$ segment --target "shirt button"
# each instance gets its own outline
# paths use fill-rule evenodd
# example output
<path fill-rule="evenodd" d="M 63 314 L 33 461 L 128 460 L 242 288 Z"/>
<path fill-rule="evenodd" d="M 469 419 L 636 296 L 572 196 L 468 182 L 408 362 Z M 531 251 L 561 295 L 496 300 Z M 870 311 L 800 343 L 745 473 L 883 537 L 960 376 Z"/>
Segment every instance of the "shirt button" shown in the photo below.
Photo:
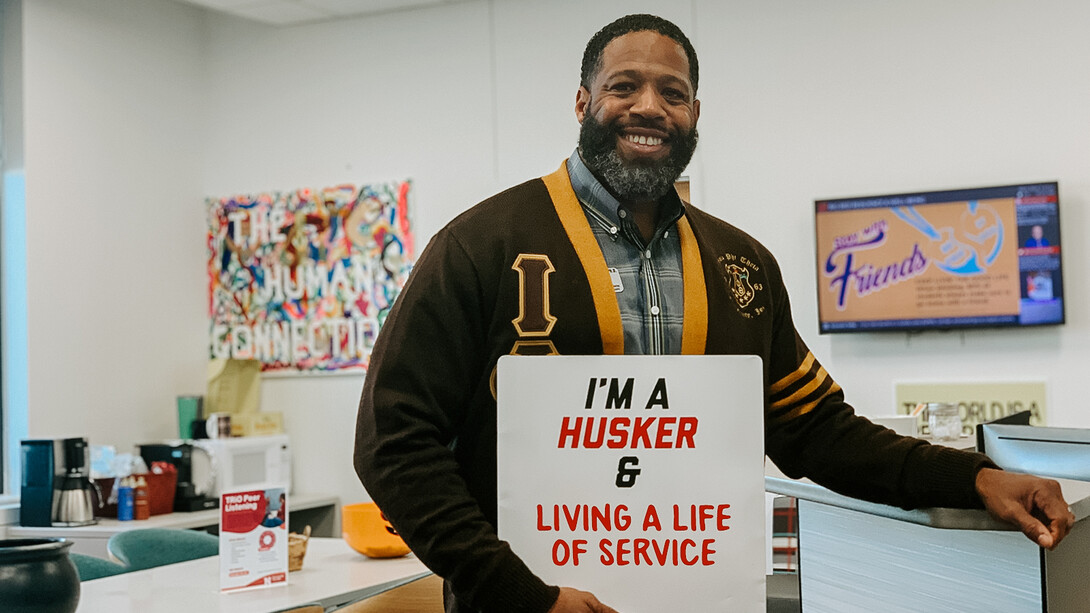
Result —
<path fill-rule="evenodd" d="M 613 226 L 609 228 L 608 232 L 612 235 L 616 235 L 618 231 L 618 227 Z"/>
<path fill-rule="evenodd" d="M 663 236 L 664 238 L 668 237 L 669 233 L 668 231 L 664 231 Z"/>
<path fill-rule="evenodd" d="M 651 251 L 649 249 L 644 252 L 645 259 L 651 259 L 652 255 Z"/>
<path fill-rule="evenodd" d="M 652 306 L 650 310 L 650 312 L 653 316 L 657 316 L 660 312 L 660 308 L 657 306 Z"/>
<path fill-rule="evenodd" d="M 619 217 L 623 219 L 624 218 L 626 218 L 627 214 L 626 210 L 620 209 L 618 212 Z"/>

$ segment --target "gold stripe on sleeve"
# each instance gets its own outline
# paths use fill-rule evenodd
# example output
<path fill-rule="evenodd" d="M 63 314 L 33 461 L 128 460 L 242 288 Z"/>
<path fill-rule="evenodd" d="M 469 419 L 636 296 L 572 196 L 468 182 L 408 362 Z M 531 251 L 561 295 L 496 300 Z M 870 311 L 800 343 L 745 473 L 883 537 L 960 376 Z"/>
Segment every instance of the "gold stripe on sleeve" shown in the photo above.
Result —
<path fill-rule="evenodd" d="M 708 309 L 706 285 L 699 250 L 695 236 L 687 219 L 683 216 L 677 223 L 682 254 L 684 294 L 683 313 L 683 332 L 681 354 L 700 355 L 705 353 L 708 324 Z"/>
<path fill-rule="evenodd" d="M 608 271 L 607 265 L 584 213 L 572 188 L 564 161 L 556 172 L 542 177 L 564 229 L 580 260 L 589 283 L 598 320 L 604 354 L 624 354 L 624 337 L 619 307 Z"/>
<path fill-rule="evenodd" d="M 769 389 L 769 394 L 775 394 L 783 390 L 803 377 L 808 373 L 814 362 L 816 357 L 809 351 L 802 364 L 794 371 L 773 384 Z"/>
<path fill-rule="evenodd" d="M 828 380 L 829 376 L 822 366 L 818 370 L 808 383 L 789 396 L 771 403 L 771 408 L 775 410 L 786 407 L 801 401 L 816 390 Z"/>
<path fill-rule="evenodd" d="M 814 400 L 805 404 L 798 406 L 784 414 L 776 417 L 774 421 L 780 423 L 791 420 L 806 414 L 812 411 L 829 395 L 837 392 L 841 390 L 839 385 L 833 382 L 832 386 L 824 393 Z"/>

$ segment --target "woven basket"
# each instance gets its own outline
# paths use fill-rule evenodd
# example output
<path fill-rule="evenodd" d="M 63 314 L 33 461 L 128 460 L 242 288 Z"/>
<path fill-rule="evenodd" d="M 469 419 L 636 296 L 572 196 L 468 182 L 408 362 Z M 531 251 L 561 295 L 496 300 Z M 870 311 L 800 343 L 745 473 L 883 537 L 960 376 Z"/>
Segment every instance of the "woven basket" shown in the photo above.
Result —
<path fill-rule="evenodd" d="M 302 568 L 307 546 L 311 532 L 311 526 L 307 524 L 302 535 L 294 533 L 289 533 L 289 571 L 297 571 Z"/>

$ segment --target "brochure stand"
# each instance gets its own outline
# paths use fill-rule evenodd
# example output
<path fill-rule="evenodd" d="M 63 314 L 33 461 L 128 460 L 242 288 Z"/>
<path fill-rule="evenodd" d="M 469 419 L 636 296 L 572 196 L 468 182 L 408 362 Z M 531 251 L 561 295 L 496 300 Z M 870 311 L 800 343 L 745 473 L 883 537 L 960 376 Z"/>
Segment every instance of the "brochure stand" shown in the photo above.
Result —
<path fill-rule="evenodd" d="M 220 503 L 220 587 L 222 592 L 286 584 L 288 573 L 288 508 L 286 488 L 274 487 L 266 489 L 239 491 L 221 494 Z"/>

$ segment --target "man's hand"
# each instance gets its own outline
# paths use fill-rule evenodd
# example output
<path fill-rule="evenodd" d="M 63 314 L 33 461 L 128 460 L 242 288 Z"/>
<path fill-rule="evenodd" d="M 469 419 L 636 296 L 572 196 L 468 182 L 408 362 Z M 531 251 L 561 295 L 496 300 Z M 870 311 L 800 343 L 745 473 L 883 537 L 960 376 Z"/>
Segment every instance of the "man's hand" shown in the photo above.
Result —
<path fill-rule="evenodd" d="M 550 609 L 548 613 L 618 613 L 616 610 L 599 602 L 593 594 L 567 587 L 561 587 L 558 599 Z"/>
<path fill-rule="evenodd" d="M 975 484 L 976 490 L 988 511 L 996 518 L 1015 525 L 1029 538 L 1040 546 L 1050 550 L 1054 549 L 1070 530 L 1074 522 L 1074 517 L 1064 499 L 1059 485 L 1055 480 L 985 468 L 978 472 Z"/>

